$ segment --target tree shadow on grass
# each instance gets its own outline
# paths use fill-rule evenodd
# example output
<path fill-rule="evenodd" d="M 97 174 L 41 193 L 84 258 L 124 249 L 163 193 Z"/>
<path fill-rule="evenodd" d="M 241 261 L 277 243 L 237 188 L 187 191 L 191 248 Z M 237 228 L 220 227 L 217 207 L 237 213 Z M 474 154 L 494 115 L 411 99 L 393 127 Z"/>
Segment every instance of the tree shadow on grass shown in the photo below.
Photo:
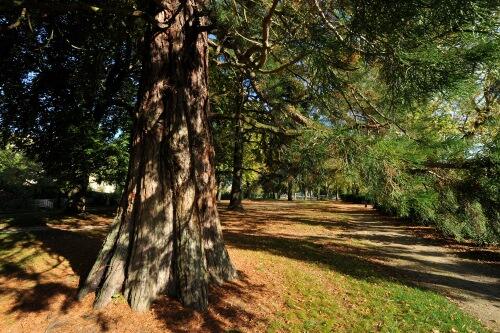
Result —
<path fill-rule="evenodd" d="M 8 255 L 2 257 L 0 276 L 8 278 L 0 288 L 0 296 L 13 296 L 13 302 L 7 312 L 12 314 L 16 314 L 19 319 L 23 313 L 38 312 L 49 309 L 54 299 L 60 296 L 64 297 L 61 310 L 67 309 L 70 304 L 70 297 L 73 292 L 73 288 L 62 282 L 44 279 L 44 275 L 52 271 L 61 265 L 63 260 L 51 260 L 50 265 L 44 265 L 42 270 L 36 271 L 26 268 L 31 259 L 41 261 L 37 258 L 43 253 L 39 250 L 31 251 L 25 256 L 23 252 L 35 242 L 30 238 L 17 235 L 10 242 L 23 242 L 21 247 Z"/>
<path fill-rule="evenodd" d="M 0 275 L 17 282 L 0 287 L 0 295 L 10 295 L 14 300 L 8 311 L 19 319 L 28 313 L 36 313 L 48 311 L 57 313 L 56 319 L 42 324 L 52 331 L 60 331 L 69 327 L 68 316 L 72 313 L 68 311 L 79 304 L 75 299 L 77 288 L 67 284 L 65 280 L 69 276 L 59 273 L 48 279 L 46 274 L 54 273 L 56 268 L 67 260 L 74 273 L 82 280 L 86 277 L 100 249 L 104 234 L 87 231 L 69 231 L 47 226 L 42 230 L 23 232 L 10 235 L 10 242 L 1 245 L 6 248 L 23 250 L 36 248 L 38 254 L 48 253 L 47 262 L 41 271 L 34 272 L 23 262 L 15 262 L 12 257 L 3 263 Z M 174 332 L 191 332 L 199 330 L 206 332 L 224 332 L 228 327 L 237 329 L 253 327 L 263 320 L 253 312 L 247 311 L 245 305 L 253 303 L 254 295 L 265 289 L 265 285 L 253 283 L 243 272 L 239 272 L 239 279 L 222 285 L 211 286 L 209 297 L 209 309 L 205 312 L 198 312 L 184 307 L 176 300 L 163 295 L 151 305 L 154 315 L 153 319 L 160 321 L 165 328 Z M 109 331 L 114 319 L 105 310 L 71 319 L 75 322 L 83 321 L 86 325 L 90 323 L 100 331 Z"/>
<path fill-rule="evenodd" d="M 232 234 L 228 239 L 241 235 L 240 240 L 232 239 L 235 248 L 245 246 L 249 249 L 258 247 L 272 253 L 305 261 L 310 261 L 309 257 L 315 257 L 312 261 L 317 261 L 329 265 L 333 269 L 352 276 L 360 277 L 354 270 L 354 266 L 348 265 L 347 269 L 343 269 L 342 261 L 354 264 L 356 259 L 348 257 L 338 258 L 339 254 L 352 255 L 358 259 L 365 260 L 360 266 L 371 265 L 374 271 L 380 271 L 382 275 L 397 276 L 403 283 L 422 286 L 443 292 L 453 291 L 455 299 L 463 300 L 467 295 L 497 302 L 500 298 L 500 285 L 495 277 L 500 276 L 500 269 L 497 258 L 498 252 L 491 250 L 451 252 L 442 247 L 452 244 L 449 240 L 438 237 L 432 237 L 432 228 L 410 225 L 406 221 L 381 215 L 378 211 L 358 205 L 352 205 L 334 202 L 314 203 L 306 205 L 280 202 L 269 203 L 261 202 L 248 209 L 248 216 L 234 214 L 222 210 L 222 215 L 226 216 L 226 226 Z M 317 254 L 311 252 L 311 248 L 322 254 L 328 254 L 328 259 L 317 258 Z M 306 225 L 312 229 L 298 229 L 298 233 L 293 232 L 294 228 Z M 271 204 L 273 209 L 266 209 Z M 328 247 L 333 250 L 328 253 Z M 476 259 L 484 260 L 479 263 Z"/>
<path fill-rule="evenodd" d="M 21 313 L 38 312 L 50 309 L 54 299 L 63 296 L 64 299 L 59 310 L 64 312 L 69 308 L 75 294 L 75 288 L 60 280 L 68 276 L 61 276 L 55 279 L 49 276 L 55 273 L 57 268 L 67 259 L 74 271 L 79 275 L 87 269 L 98 248 L 100 242 L 82 235 L 47 227 L 42 230 L 12 233 L 2 238 L 2 249 L 8 251 L 1 259 L 0 276 L 8 279 L 0 288 L 0 295 L 13 295 L 14 301 L 8 313 Z"/>
<path fill-rule="evenodd" d="M 500 301 L 498 283 L 492 282 L 476 282 L 461 278 L 444 275 L 439 272 L 426 272 L 403 266 L 399 267 L 378 261 L 369 260 L 378 254 L 369 248 L 356 248 L 349 246 L 330 244 L 321 244 L 301 238 L 283 237 L 277 237 L 268 235 L 246 234 L 230 232 L 225 232 L 225 238 L 231 246 L 243 249 L 265 251 L 272 254 L 298 260 L 327 266 L 331 270 L 359 279 L 368 281 L 387 280 L 422 289 L 429 289 L 428 285 L 457 288 L 466 293 L 477 295 L 482 298 L 494 301 Z M 382 252 L 381 260 L 385 257 Z"/>
<path fill-rule="evenodd" d="M 64 316 L 75 304 L 76 289 L 74 281 L 78 278 L 68 269 L 67 262 L 77 275 L 82 275 L 89 269 L 99 249 L 101 241 L 97 238 L 83 234 L 52 228 L 46 224 L 47 220 L 45 216 L 39 214 L 30 216 L 34 220 L 28 223 L 24 223 L 27 217 L 22 215 L 22 221 L 13 220 L 12 225 L 15 229 L 5 231 L 1 234 L 0 257 L 0 277 L 3 281 L 0 287 L 0 295 L 6 297 L 8 308 L 3 308 L 2 310 L 18 319 L 26 318 L 26 314 L 49 312 L 46 322 L 40 323 L 43 327 L 47 326 L 47 331 L 54 331 L 63 324 L 58 320 L 53 321 L 48 318 Z"/>
<path fill-rule="evenodd" d="M 6 213 L 0 214 L 0 223 L 6 224 L 9 227 L 18 227 L 22 228 L 29 227 L 41 227 L 45 226 L 47 221 L 50 218 L 57 217 L 60 215 L 56 212 L 38 211 L 34 211 L 32 212 Z"/>
<path fill-rule="evenodd" d="M 34 233 L 37 239 L 41 242 L 43 250 L 51 254 L 52 254 L 64 257 L 69 263 L 72 269 L 79 277 L 86 276 L 94 262 L 100 249 L 102 242 L 102 236 L 88 233 L 63 230 L 55 228 L 47 228 L 47 230 Z"/>
<path fill-rule="evenodd" d="M 156 318 L 162 321 L 167 329 L 176 333 L 186 333 L 198 331 L 209 332 L 222 332 L 234 330 L 236 332 L 246 331 L 265 321 L 265 318 L 261 318 L 255 313 L 245 308 L 254 301 L 256 294 L 266 289 L 265 285 L 252 283 L 250 280 L 243 272 L 239 271 L 239 280 L 227 282 L 221 285 L 214 285 L 210 287 L 209 300 L 209 308 L 205 312 L 200 312 L 184 307 L 177 301 L 166 297 L 162 297 L 155 301 L 152 308 L 155 313 Z"/>
<path fill-rule="evenodd" d="M 19 260 L 5 264 L 0 274 L 20 280 L 34 286 L 26 291 L 26 286 L 13 286 L 7 289 L 1 288 L 7 293 L 15 294 L 16 301 L 10 312 L 37 312 L 49 309 L 54 299 L 62 295 L 64 299 L 59 310 L 63 312 L 67 311 L 75 300 L 76 288 L 70 286 L 66 283 L 61 283 L 56 280 L 43 280 L 44 274 L 52 272 L 66 260 L 72 269 L 79 277 L 86 276 L 94 261 L 100 248 L 101 242 L 100 238 L 81 233 L 67 231 L 48 227 L 43 230 L 32 232 L 24 235 L 20 233 L 16 235 L 17 242 L 22 244 L 18 251 L 22 251 L 28 248 L 40 248 L 29 256 L 33 257 L 45 253 L 49 255 L 43 263 L 37 264 L 43 266 L 42 271 L 33 272 L 31 269 L 27 269 L 26 264 L 29 260 Z M 64 279 L 64 275 L 57 278 Z"/>
<path fill-rule="evenodd" d="M 500 264 L 500 253 L 492 250 L 484 249 L 475 249 L 477 250 L 465 251 L 455 251 L 454 254 L 459 257 L 462 258 L 474 260 L 479 260 L 481 261 L 493 263 Z"/>

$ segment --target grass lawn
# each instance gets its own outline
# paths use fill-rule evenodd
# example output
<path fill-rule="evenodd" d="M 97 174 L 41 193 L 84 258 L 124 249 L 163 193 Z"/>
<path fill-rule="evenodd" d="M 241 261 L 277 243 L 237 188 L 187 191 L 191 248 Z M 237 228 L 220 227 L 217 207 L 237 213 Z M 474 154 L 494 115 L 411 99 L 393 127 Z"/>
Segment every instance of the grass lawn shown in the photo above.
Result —
<path fill-rule="evenodd" d="M 174 300 L 164 297 L 155 302 L 151 310 L 145 313 L 133 313 L 119 295 L 104 310 L 96 311 L 91 310 L 92 296 L 79 303 L 74 300 L 79 278 L 91 265 L 105 231 L 101 228 L 82 228 L 95 225 L 99 227 L 112 220 L 109 216 L 91 215 L 86 219 L 52 219 L 42 216 L 48 230 L 26 233 L 0 233 L 0 332 L 166 332 L 407 332 L 489 332 L 479 321 L 466 314 L 445 297 L 431 291 L 411 285 L 401 276 L 362 257 L 357 254 L 368 250 L 360 243 L 335 240 L 335 233 L 345 227 L 352 215 L 348 212 L 317 212 L 299 209 L 308 205 L 290 207 L 285 211 L 270 204 L 247 203 L 247 212 L 231 212 L 221 209 L 226 239 L 231 256 L 240 273 L 240 279 L 211 289 L 210 308 L 205 314 L 184 309 Z M 324 241 L 327 234 L 331 236 L 330 241 Z M 38 225 L 33 221 L 22 224 Z"/>
<path fill-rule="evenodd" d="M 332 271 L 329 266 L 321 264 L 306 264 L 287 260 L 282 264 L 288 266 L 286 273 L 286 282 L 289 287 L 285 300 L 286 307 L 273 319 L 269 328 L 269 332 L 419 332 L 472 332 L 482 332 L 486 331 L 478 321 L 465 314 L 454 304 L 436 293 L 406 286 L 394 280 L 370 275 L 374 272 L 354 263 L 352 268 L 367 274 L 366 278 L 355 278 Z M 275 262 L 279 258 L 269 257 L 270 262 Z"/>

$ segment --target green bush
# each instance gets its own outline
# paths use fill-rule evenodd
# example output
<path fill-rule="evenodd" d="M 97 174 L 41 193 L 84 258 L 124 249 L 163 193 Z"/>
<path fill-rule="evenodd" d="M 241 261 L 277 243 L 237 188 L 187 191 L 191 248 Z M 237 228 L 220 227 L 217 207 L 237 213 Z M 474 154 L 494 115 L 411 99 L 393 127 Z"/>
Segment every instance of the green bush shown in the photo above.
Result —
<path fill-rule="evenodd" d="M 54 192 L 54 188 L 49 179 L 45 178 L 44 174 L 40 165 L 26 157 L 23 153 L 16 151 L 9 147 L 0 150 L 0 210 L 6 210 L 27 209 L 32 208 L 32 199 L 36 197 L 41 197 L 49 191 Z"/>

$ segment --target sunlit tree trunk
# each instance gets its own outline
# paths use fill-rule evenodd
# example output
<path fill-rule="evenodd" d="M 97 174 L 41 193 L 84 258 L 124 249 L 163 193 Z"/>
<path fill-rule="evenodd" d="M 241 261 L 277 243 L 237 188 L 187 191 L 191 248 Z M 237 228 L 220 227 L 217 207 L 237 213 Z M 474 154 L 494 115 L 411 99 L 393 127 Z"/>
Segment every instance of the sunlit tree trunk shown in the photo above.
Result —
<path fill-rule="evenodd" d="M 134 310 L 146 310 L 157 296 L 164 293 L 177 297 L 184 305 L 203 310 L 207 305 L 207 286 L 210 281 L 221 282 L 234 278 L 236 273 L 224 245 L 216 203 L 216 185 L 214 172 L 212 140 L 207 116 L 208 110 L 208 40 L 203 28 L 207 22 L 201 13 L 203 3 L 192 0 L 182 1 L 155 1 L 151 15 L 163 26 L 150 28 L 145 35 L 145 50 L 142 79 L 133 127 L 128 178 L 114 224 L 106 239 L 95 263 L 79 291 L 79 299 L 96 290 L 95 307 L 99 308 L 105 305 L 115 293 L 122 292 Z"/>

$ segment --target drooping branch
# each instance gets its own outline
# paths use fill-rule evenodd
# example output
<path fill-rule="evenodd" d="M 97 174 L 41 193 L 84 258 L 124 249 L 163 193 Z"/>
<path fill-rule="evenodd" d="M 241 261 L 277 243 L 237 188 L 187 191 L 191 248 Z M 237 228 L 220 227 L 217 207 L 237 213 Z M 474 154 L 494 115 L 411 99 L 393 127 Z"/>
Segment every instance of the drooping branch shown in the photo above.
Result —
<path fill-rule="evenodd" d="M 347 43 L 345 37 L 341 35 L 338 30 L 339 26 L 351 34 L 362 40 L 365 44 L 370 46 L 373 50 L 375 47 L 375 45 L 363 36 L 359 34 L 355 34 L 349 27 L 344 24 L 340 24 L 336 26 L 329 20 L 325 12 L 320 5 L 319 0 L 312 0 L 314 6 L 318 12 L 322 20 L 326 25 L 335 35 L 339 41 L 351 49 L 360 53 L 367 53 L 367 50 L 358 47 Z M 334 16 L 338 19 L 340 18 Z"/>
<path fill-rule="evenodd" d="M 288 62 L 282 64 L 277 67 L 272 69 L 266 70 L 259 68 L 258 71 L 259 73 L 268 74 L 273 74 L 278 73 L 295 64 L 300 61 L 306 57 L 306 53 L 302 53 Z"/>
<path fill-rule="evenodd" d="M 270 40 L 270 36 L 273 16 L 276 14 L 279 0 L 273 0 L 272 4 L 267 13 L 264 17 L 261 24 L 261 33 L 260 40 L 246 36 L 236 30 L 233 31 L 234 35 L 242 39 L 246 42 L 252 45 L 245 50 L 241 49 L 239 45 L 229 45 L 228 47 L 234 50 L 235 56 L 227 52 L 225 52 L 223 47 L 213 41 L 210 41 L 210 45 L 215 48 L 217 54 L 224 54 L 230 66 L 243 69 L 258 71 L 265 73 L 275 73 L 280 71 L 303 58 L 304 54 L 291 61 L 272 70 L 260 70 L 266 64 L 269 53 L 272 47 Z M 228 63 L 222 62 L 217 62 L 217 65 L 225 65 Z M 253 56 L 257 54 L 257 57 Z"/>
<path fill-rule="evenodd" d="M 322 9 L 320 5 L 318 0 L 313 0 L 314 6 L 315 6 L 323 21 L 332 31 L 339 40 L 343 42 L 344 41 L 344 37 L 340 34 L 336 26 L 333 25 L 327 17 L 325 12 Z"/>
<path fill-rule="evenodd" d="M 385 120 L 389 122 L 398 128 L 403 134 L 408 135 L 408 132 L 396 122 L 384 114 L 366 97 L 360 92 L 352 86 L 350 86 L 351 89 L 353 93 L 352 95 L 353 97 L 358 103 L 359 105 L 359 100 L 357 96 L 361 97 L 363 100 L 370 108 L 372 110 L 381 117 Z"/>
<path fill-rule="evenodd" d="M 258 48 L 262 47 L 263 44 L 259 41 L 249 37 L 247 37 L 240 33 L 236 30 L 234 32 L 235 34 L 243 39 L 248 42 L 254 45 L 260 47 Z"/>
<path fill-rule="evenodd" d="M 258 121 L 253 118 L 246 116 L 242 114 L 241 117 L 244 122 L 253 127 L 257 129 L 268 131 L 277 134 L 279 134 L 287 136 L 294 136 L 299 135 L 303 132 L 300 130 L 286 129 L 280 128 L 280 127 L 262 123 Z"/>
<path fill-rule="evenodd" d="M 312 121 L 308 118 L 297 112 L 291 108 L 284 108 L 284 112 L 297 123 L 305 126 L 312 127 L 316 127 L 317 125 Z M 264 101 L 267 104 L 271 106 L 274 104 L 270 100 L 257 86 L 254 81 L 255 80 L 250 80 L 251 85 L 254 91 L 260 99 Z"/>

